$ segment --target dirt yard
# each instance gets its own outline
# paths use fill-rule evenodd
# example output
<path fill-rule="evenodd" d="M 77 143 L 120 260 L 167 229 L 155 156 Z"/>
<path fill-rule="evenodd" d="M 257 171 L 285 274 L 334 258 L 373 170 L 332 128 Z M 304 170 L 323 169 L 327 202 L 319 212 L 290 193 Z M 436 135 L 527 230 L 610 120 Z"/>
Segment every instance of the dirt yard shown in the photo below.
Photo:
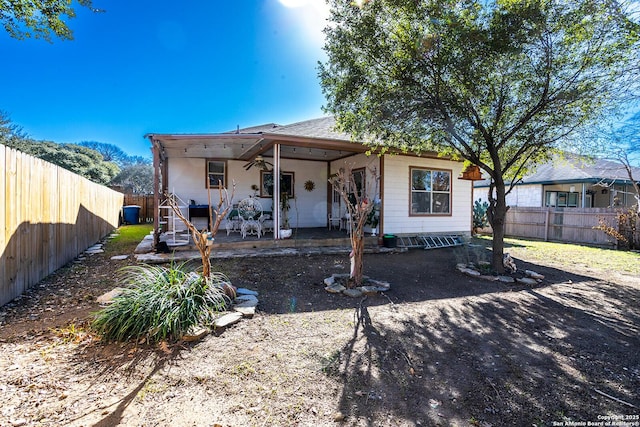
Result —
<path fill-rule="evenodd" d="M 373 254 L 365 256 L 365 272 L 372 278 L 389 281 L 393 287 L 385 294 L 354 299 L 325 292 L 321 281 L 333 273 L 347 273 L 348 261 L 344 255 L 217 260 L 213 269 L 227 273 L 234 285 L 257 290 L 260 294 L 259 314 L 196 342 L 149 346 L 143 343 L 103 344 L 86 331 L 90 314 L 98 308 L 95 298 L 117 285 L 116 270 L 132 261 L 111 261 L 101 253 L 64 268 L 17 301 L 0 309 L 0 426 L 456 426 L 565 426 L 601 422 L 605 425 L 638 426 L 640 422 L 640 278 L 607 272 L 564 271 L 548 265 L 532 265 L 516 258 L 519 269 L 532 269 L 547 276 L 541 284 L 532 288 L 473 279 L 454 270 L 461 249 L 440 249 L 392 254 Z"/>

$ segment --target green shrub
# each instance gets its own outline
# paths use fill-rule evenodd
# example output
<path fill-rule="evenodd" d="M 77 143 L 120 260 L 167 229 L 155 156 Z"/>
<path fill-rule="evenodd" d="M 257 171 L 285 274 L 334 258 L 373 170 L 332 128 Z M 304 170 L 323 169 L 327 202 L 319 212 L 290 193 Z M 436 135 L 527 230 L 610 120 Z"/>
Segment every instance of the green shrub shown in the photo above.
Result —
<path fill-rule="evenodd" d="M 122 281 L 125 288 L 109 305 L 96 313 L 92 328 L 107 341 L 125 341 L 131 339 L 139 339 L 144 337 L 153 342 L 164 340 L 178 340 L 192 327 L 198 325 L 210 325 L 220 311 L 224 311 L 229 300 L 222 287 L 230 285 L 228 278 L 220 273 L 214 273 L 205 279 L 198 270 L 183 264 L 167 266 L 133 266 L 123 269 Z"/>

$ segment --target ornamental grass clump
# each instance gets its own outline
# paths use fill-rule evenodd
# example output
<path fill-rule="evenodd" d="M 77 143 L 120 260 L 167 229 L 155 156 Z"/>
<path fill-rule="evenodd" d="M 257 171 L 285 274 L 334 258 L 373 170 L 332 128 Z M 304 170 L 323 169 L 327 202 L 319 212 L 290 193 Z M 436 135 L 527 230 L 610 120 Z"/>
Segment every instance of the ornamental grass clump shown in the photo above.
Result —
<path fill-rule="evenodd" d="M 199 270 L 182 263 L 177 265 L 165 266 L 133 266 L 123 269 L 122 281 L 126 287 L 108 306 L 97 312 L 91 327 L 106 341 L 122 341 L 145 338 L 151 342 L 166 340 L 178 340 L 191 328 L 197 326 L 206 326 L 212 324 L 219 312 L 224 311 L 230 300 L 223 290 L 230 287 L 230 280 L 222 273 L 211 273 L 206 279 Z"/>

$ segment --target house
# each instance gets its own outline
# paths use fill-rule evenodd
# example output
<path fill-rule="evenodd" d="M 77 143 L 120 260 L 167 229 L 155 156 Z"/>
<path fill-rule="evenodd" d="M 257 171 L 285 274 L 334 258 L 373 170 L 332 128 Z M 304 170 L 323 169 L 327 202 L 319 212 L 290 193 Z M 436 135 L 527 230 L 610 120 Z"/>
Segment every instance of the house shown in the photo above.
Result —
<path fill-rule="evenodd" d="M 625 206 L 632 206 L 636 204 L 635 191 L 626 170 L 621 164 L 603 159 L 590 160 L 583 156 L 566 154 L 562 157 L 556 156 L 549 162 L 539 165 L 533 172 L 522 179 L 507 196 L 507 205 L 525 207 L 599 208 Z M 474 196 L 475 200 L 488 201 L 489 180 L 475 181 Z M 640 168 L 633 168 L 633 175 L 636 179 L 640 178 Z"/>
<path fill-rule="evenodd" d="M 343 168 L 353 169 L 354 179 L 363 182 L 373 182 L 369 167 L 374 166 L 379 176 L 378 194 L 372 197 L 379 202 L 379 217 L 378 232 L 398 235 L 435 234 L 469 234 L 471 229 L 472 191 L 471 181 L 457 179 L 463 168 L 463 163 L 440 157 L 436 153 L 367 155 L 369 148 L 334 129 L 335 121 L 331 116 L 287 125 L 267 124 L 223 133 L 207 134 L 149 134 L 145 136 L 151 141 L 154 162 L 156 200 L 160 203 L 164 192 L 173 193 L 189 207 L 190 213 L 196 213 L 196 206 L 209 205 L 207 188 L 216 189 L 219 181 L 229 190 L 235 182 L 235 203 L 248 198 L 258 198 L 263 209 L 273 215 L 275 231 L 283 221 L 280 210 L 272 208 L 279 205 L 279 194 L 272 189 L 273 176 L 281 173 L 289 196 L 294 198 L 290 220 L 292 227 L 305 228 L 329 227 L 330 218 L 345 218 L 346 209 L 340 196 L 329 182 L 329 177 Z M 197 227 L 206 227 L 207 218 L 192 219 Z M 156 232 L 163 219 L 163 214 L 156 212 L 155 224 Z M 217 202 L 218 190 L 210 192 Z M 278 233 L 273 232 L 273 239 L 279 239 Z"/>

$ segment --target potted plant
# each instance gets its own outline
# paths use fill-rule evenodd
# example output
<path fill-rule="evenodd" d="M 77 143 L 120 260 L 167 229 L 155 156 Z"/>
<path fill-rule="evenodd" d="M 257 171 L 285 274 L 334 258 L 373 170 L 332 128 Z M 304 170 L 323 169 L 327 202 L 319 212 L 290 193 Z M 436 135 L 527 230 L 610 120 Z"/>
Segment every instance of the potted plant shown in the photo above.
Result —
<path fill-rule="evenodd" d="M 280 197 L 280 208 L 282 213 L 282 217 L 281 228 L 279 231 L 279 235 L 281 239 L 289 238 L 292 234 L 292 231 L 290 227 L 289 218 L 290 200 L 289 195 L 287 191 L 282 191 Z"/>
<path fill-rule="evenodd" d="M 375 200 L 373 209 L 369 213 L 367 217 L 365 225 L 369 225 L 371 228 L 371 236 L 377 236 L 377 227 L 379 223 L 379 218 L 380 200 Z"/>

